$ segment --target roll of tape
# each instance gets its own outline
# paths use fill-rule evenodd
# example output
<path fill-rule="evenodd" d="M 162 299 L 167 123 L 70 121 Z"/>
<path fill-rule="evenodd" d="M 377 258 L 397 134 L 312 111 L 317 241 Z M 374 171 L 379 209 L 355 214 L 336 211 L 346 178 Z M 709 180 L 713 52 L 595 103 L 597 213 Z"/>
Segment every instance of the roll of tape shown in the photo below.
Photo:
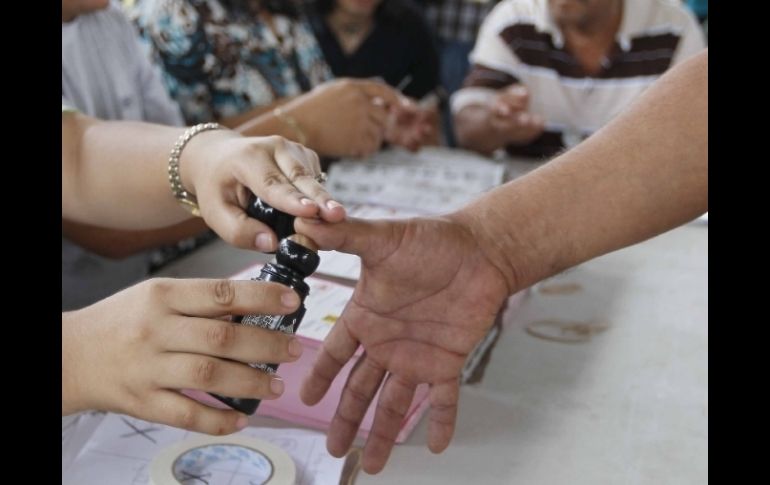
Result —
<path fill-rule="evenodd" d="M 153 460 L 150 467 L 150 485 L 174 485 L 196 483 L 207 483 L 211 485 L 234 483 L 240 483 L 252 485 L 291 485 L 295 483 L 296 469 L 293 461 L 289 455 L 279 447 L 258 439 L 238 435 L 225 437 L 198 437 L 174 444 L 160 452 Z"/>

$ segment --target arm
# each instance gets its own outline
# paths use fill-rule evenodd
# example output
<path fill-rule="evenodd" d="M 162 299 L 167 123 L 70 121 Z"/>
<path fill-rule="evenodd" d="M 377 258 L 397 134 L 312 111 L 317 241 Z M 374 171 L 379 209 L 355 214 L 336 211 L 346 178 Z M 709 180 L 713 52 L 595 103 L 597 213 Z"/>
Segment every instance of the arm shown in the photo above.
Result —
<path fill-rule="evenodd" d="M 221 124 L 237 131 L 246 136 L 255 136 L 278 135 L 296 142 L 300 142 L 295 131 L 289 126 L 279 120 L 272 115 L 274 108 L 284 105 L 298 97 L 289 97 L 285 98 L 281 98 L 268 105 L 256 106 L 245 112 L 228 117 L 221 118 L 218 120 Z"/>
<path fill-rule="evenodd" d="M 708 51 L 704 52 L 664 76 L 625 111 L 594 136 L 527 177 L 501 187 L 457 214 L 458 219 L 466 222 L 477 237 L 486 242 L 483 247 L 496 248 L 489 256 L 505 268 L 510 288 L 526 287 L 554 273 L 600 255 L 644 240 L 688 221 L 707 210 L 708 152 Z"/>
<path fill-rule="evenodd" d="M 460 146 L 489 156 L 497 149 L 510 145 L 525 145 L 534 141 L 544 131 L 544 121 L 540 116 L 528 112 L 528 92 L 523 84 L 513 84 L 496 91 L 482 88 L 466 88 L 458 93 L 459 97 L 465 97 L 466 103 L 454 115 L 456 135 Z M 472 95 L 476 99 L 469 99 Z"/>
<path fill-rule="evenodd" d="M 185 129 L 135 122 L 105 122 L 77 114 L 62 115 L 62 217 L 76 222 L 117 229 L 152 229 L 168 226 L 189 219 L 190 215 L 177 202 L 170 191 L 167 169 L 170 149 Z M 240 247 L 273 250 L 277 242 L 273 233 L 267 226 L 246 216 L 244 209 L 249 191 L 259 195 L 276 208 L 295 215 L 310 217 L 317 215 L 334 220 L 344 217 L 344 211 L 313 178 L 320 170 L 317 156 L 306 148 L 278 137 L 244 138 L 228 129 L 202 132 L 193 138 L 182 151 L 180 162 L 183 187 L 197 196 L 203 218 L 225 240 Z"/>
<path fill-rule="evenodd" d="M 147 231 L 120 231 L 84 224 L 62 219 L 62 234 L 80 246 L 101 256 L 116 259 L 122 259 L 142 251 L 177 242 L 182 239 L 200 234 L 208 229 L 202 219 L 192 218 L 186 221 L 168 227 Z M 133 25 L 126 19 L 122 27 L 125 31 L 124 38 L 133 40 L 126 45 L 135 52 L 138 80 L 142 87 L 142 102 L 144 119 L 149 122 L 179 126 L 184 123 L 179 107 L 169 96 L 163 84 L 160 70 L 146 54 Z M 117 8 L 111 6 L 122 19 L 125 15 Z"/>
<path fill-rule="evenodd" d="M 327 339 L 300 392 L 304 402 L 313 405 L 323 397 L 336 374 L 362 344 L 366 352 L 350 373 L 329 432 L 327 447 L 335 457 L 346 454 L 375 393 L 384 381 L 373 425 L 364 452 L 363 470 L 373 474 L 383 469 L 418 383 L 430 384 L 428 447 L 438 453 L 447 447 L 454 431 L 459 393 L 458 376 L 467 356 L 488 330 L 507 296 L 559 271 L 605 253 L 644 240 L 687 221 L 707 210 L 708 145 L 707 50 L 666 74 L 621 115 L 577 147 L 530 174 L 498 188 L 467 207 L 446 217 L 377 222 L 352 220 L 335 225 L 300 219 L 296 228 L 316 241 L 324 249 L 336 249 L 362 256 L 362 274 L 354 294 Z"/>
<path fill-rule="evenodd" d="M 122 259 L 142 251 L 156 248 L 163 245 L 173 244 L 184 239 L 202 234 L 209 228 L 201 218 L 191 218 L 185 221 L 167 227 L 144 231 L 125 231 L 103 228 L 62 219 L 62 235 L 80 246 L 101 256 L 114 259 Z"/>
<path fill-rule="evenodd" d="M 304 144 L 324 156 L 361 157 L 369 156 L 380 148 L 383 139 L 389 108 L 400 104 L 401 98 L 395 90 L 382 83 L 369 80 L 359 80 L 342 78 L 324 83 L 282 105 L 284 113 L 295 120 L 306 137 Z M 284 121 L 277 118 L 271 110 L 239 126 L 236 130 L 245 134 L 258 134 L 277 133 L 299 142 L 297 131 Z"/>
<path fill-rule="evenodd" d="M 217 108 L 213 100 L 218 96 L 232 98 L 233 94 L 227 90 L 221 91 L 212 83 L 201 59 L 202 51 L 214 56 L 221 61 L 237 62 L 230 58 L 238 53 L 226 50 L 234 45 L 223 46 L 224 52 L 215 52 L 200 22 L 199 9 L 188 2 L 168 2 L 137 7 L 136 21 L 163 64 L 173 93 L 189 123 L 194 123 L 215 120 L 246 135 L 280 135 L 295 141 L 300 141 L 323 156 L 367 156 L 379 149 L 382 141 L 387 112 L 384 105 L 371 102 L 375 96 L 390 104 L 395 95 L 369 81 L 335 80 L 319 85 L 309 92 L 291 99 L 281 99 L 268 106 L 253 107 L 233 99 L 226 112 Z M 301 140 L 296 130 L 273 115 L 272 110 L 279 105 L 283 106 L 287 115 L 296 119 L 307 139 Z M 232 111 L 241 111 L 233 116 Z"/>
<path fill-rule="evenodd" d="M 544 129 L 544 120 L 529 113 L 529 94 L 521 79 L 519 68 L 521 62 L 501 36 L 501 26 L 508 25 L 512 19 L 520 15 L 516 6 L 510 3 L 501 3 L 496 6 L 485 19 L 480 29 L 471 57 L 472 66 L 460 90 L 452 96 L 451 107 L 458 146 L 488 155 L 508 145 L 527 145 L 535 141 Z"/>

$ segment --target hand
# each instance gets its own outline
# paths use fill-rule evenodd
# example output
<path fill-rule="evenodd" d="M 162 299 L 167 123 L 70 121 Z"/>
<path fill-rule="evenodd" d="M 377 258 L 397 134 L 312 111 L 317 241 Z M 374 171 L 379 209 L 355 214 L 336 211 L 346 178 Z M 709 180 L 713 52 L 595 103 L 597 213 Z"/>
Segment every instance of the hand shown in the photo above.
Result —
<path fill-rule="evenodd" d="M 345 216 L 344 210 L 314 178 L 321 172 L 318 157 L 312 150 L 278 136 L 260 137 L 242 137 L 230 131 L 218 130 L 201 133 L 193 138 L 183 150 L 180 163 L 184 186 L 197 197 L 202 216 L 208 225 L 226 241 L 238 247 L 268 252 L 276 250 L 278 240 L 270 227 L 248 216 L 245 211 L 251 193 L 257 194 L 273 207 L 296 216 L 309 217 L 319 216 L 331 222 L 342 220 Z"/>
<path fill-rule="evenodd" d="M 516 84 L 502 90 L 494 99 L 490 108 L 490 117 L 489 122 L 492 129 L 504 140 L 504 144 L 516 144 L 523 145 L 533 142 L 544 130 L 544 120 L 538 115 L 527 112 L 529 97 L 526 87 L 520 84 Z"/>
<path fill-rule="evenodd" d="M 405 97 L 404 101 L 393 106 L 389 115 L 385 138 L 391 144 L 402 146 L 413 152 L 428 144 L 438 144 L 439 124 L 439 116 L 437 106 L 421 107 Z"/>
<path fill-rule="evenodd" d="M 246 416 L 236 411 L 215 409 L 180 394 L 181 389 L 195 389 L 239 398 L 276 399 L 283 391 L 283 382 L 245 364 L 256 362 L 282 363 L 296 360 L 303 349 L 295 337 L 280 332 L 233 324 L 219 318 L 230 314 L 289 314 L 299 306 L 299 295 L 280 284 L 245 281 L 155 279 L 138 284 L 84 309 L 62 314 L 62 415 L 89 409 L 111 411 L 208 434 L 229 434 L 246 426 Z"/>
<path fill-rule="evenodd" d="M 388 107 L 399 103 L 400 99 L 398 94 L 395 90 L 383 83 L 370 80 L 338 79 L 323 84 L 283 106 L 284 111 L 295 118 L 308 135 L 307 145 L 324 156 L 353 157 L 367 157 L 376 152 L 382 145 L 388 113 Z"/>
<path fill-rule="evenodd" d="M 465 225 L 447 217 L 404 221 L 378 222 L 355 220 L 332 224 L 302 219 L 296 222 L 297 230 L 318 242 L 322 249 L 335 249 L 362 256 L 362 274 L 352 297 L 341 316 L 326 339 L 312 371 L 303 383 L 300 396 L 309 406 L 319 402 L 342 367 L 353 355 L 359 345 L 363 345 L 365 352 L 350 373 L 328 434 L 327 447 L 332 456 L 341 457 L 348 451 L 371 400 L 384 380 L 372 429 L 364 449 L 363 468 L 367 473 L 377 473 L 384 467 L 418 383 L 430 383 L 430 402 L 428 446 L 435 453 L 443 451 L 449 443 L 454 431 L 459 391 L 459 375 L 469 353 L 487 333 L 510 290 L 502 272 L 486 257 L 476 238 Z"/>

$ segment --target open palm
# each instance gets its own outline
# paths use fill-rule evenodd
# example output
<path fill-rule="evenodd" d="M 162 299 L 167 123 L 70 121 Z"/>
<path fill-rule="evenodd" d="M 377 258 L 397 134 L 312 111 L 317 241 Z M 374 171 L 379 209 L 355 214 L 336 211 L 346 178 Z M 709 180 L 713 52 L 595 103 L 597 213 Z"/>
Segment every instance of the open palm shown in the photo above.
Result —
<path fill-rule="evenodd" d="M 310 405 L 319 402 L 341 368 L 354 354 L 360 343 L 365 350 L 350 374 L 329 432 L 327 447 L 334 456 L 343 456 L 348 450 L 372 399 L 384 380 L 372 430 L 365 447 L 363 468 L 370 473 L 377 473 L 385 465 L 417 385 L 424 382 L 430 384 L 429 448 L 436 453 L 444 450 L 451 439 L 454 429 L 459 391 L 459 375 L 469 353 L 485 335 L 510 291 L 502 274 L 484 255 L 472 234 L 455 221 L 440 218 L 420 219 L 406 221 L 370 222 L 352 220 L 338 224 L 298 222 L 296 229 L 316 240 L 323 249 L 336 249 L 362 256 L 362 274 L 353 296 L 326 341 L 313 369 L 303 385 L 301 398 Z"/>

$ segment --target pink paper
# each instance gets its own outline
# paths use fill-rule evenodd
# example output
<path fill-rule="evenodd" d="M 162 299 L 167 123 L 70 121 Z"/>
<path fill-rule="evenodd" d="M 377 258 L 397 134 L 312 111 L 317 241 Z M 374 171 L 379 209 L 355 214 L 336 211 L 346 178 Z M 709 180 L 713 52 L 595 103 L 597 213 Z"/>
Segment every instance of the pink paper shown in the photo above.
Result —
<path fill-rule="evenodd" d="M 309 373 L 323 342 L 300 337 L 304 347 L 304 352 L 298 361 L 281 365 L 277 371 L 286 384 L 284 394 L 277 400 L 262 401 L 256 414 L 278 418 L 323 430 L 327 430 L 335 413 L 343 388 L 356 359 L 351 359 L 340 372 L 323 399 L 314 406 L 310 407 L 301 402 L 299 394 L 302 381 Z M 411 406 L 407 413 L 396 441 L 403 442 L 414 428 L 427 405 L 428 385 L 419 385 Z M 358 436 L 367 437 L 372 425 L 377 401 L 379 396 L 379 391 L 363 420 Z"/>

